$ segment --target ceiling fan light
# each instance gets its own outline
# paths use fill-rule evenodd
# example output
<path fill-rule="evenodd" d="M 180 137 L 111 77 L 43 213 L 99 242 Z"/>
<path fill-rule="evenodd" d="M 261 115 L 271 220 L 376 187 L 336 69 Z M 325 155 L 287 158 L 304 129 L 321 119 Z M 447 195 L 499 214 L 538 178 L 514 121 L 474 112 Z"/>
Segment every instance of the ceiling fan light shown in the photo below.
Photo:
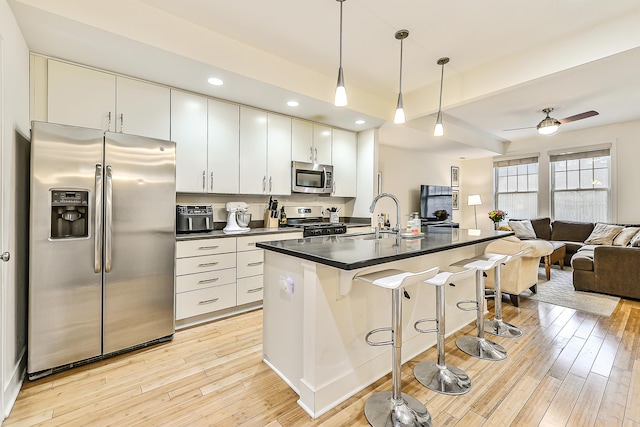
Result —
<path fill-rule="evenodd" d="M 538 133 L 542 135 L 550 135 L 555 133 L 558 131 L 560 123 L 559 121 L 553 118 L 547 116 L 547 117 L 540 122 L 537 126 Z"/>
<path fill-rule="evenodd" d="M 398 98 L 396 112 L 395 110 L 394 123 L 396 124 L 400 124 L 405 123 L 405 119 L 406 120 L 404 111 L 403 106 L 403 100 L 402 93 L 399 93 Z"/>

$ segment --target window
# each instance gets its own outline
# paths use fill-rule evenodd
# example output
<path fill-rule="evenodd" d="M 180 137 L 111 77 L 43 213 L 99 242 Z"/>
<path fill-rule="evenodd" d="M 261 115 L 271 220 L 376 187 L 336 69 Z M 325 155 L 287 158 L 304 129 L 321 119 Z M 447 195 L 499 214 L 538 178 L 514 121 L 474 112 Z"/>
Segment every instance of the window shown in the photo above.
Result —
<path fill-rule="evenodd" d="M 550 155 L 551 169 L 551 208 L 554 219 L 595 222 L 608 222 L 610 214 L 610 152 L 609 148 L 579 152 L 555 154 Z"/>
<path fill-rule="evenodd" d="M 508 160 L 494 161 L 495 187 L 495 208 L 507 212 L 509 218 L 514 218 L 521 219 L 537 217 L 538 207 L 537 208 L 538 194 L 538 156 Z"/>

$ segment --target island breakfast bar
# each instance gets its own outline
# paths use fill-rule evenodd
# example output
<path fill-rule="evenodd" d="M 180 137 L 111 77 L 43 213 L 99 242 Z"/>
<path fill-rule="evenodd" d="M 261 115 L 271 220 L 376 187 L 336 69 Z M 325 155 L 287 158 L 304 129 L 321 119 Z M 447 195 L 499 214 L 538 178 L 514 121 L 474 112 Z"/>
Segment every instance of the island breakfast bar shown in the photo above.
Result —
<path fill-rule="evenodd" d="M 314 419 L 390 372 L 389 351 L 383 347 L 372 347 L 366 344 L 365 335 L 373 329 L 391 325 L 391 292 L 355 279 L 356 275 L 392 268 L 415 273 L 436 266 L 449 271 L 453 262 L 480 254 L 489 241 L 512 235 L 512 232 L 440 228 L 417 238 L 399 238 L 394 234 L 382 234 L 379 239 L 373 234 L 326 236 L 256 243 L 258 247 L 265 249 L 263 314 L 263 359 L 300 397 L 298 402 Z M 403 307 L 403 363 L 436 344 L 436 334 L 420 334 L 412 328 L 416 320 L 435 315 L 435 291 L 432 287 L 415 285 L 405 289 Z M 458 285 L 446 288 L 446 336 L 475 320 L 476 313 L 456 309 L 456 301 L 475 299 L 475 286 L 472 278 Z"/>

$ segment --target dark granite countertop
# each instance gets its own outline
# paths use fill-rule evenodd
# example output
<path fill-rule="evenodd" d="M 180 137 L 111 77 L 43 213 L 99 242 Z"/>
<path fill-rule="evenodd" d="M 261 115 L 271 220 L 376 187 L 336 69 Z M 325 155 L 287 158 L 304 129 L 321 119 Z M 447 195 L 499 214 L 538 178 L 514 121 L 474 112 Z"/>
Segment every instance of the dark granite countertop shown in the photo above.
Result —
<path fill-rule="evenodd" d="M 265 249 L 345 270 L 351 270 L 409 258 L 489 241 L 513 235 L 511 231 L 497 231 L 477 230 L 457 229 L 443 228 L 433 231 L 429 231 L 421 238 L 406 238 L 398 239 L 392 234 L 376 240 L 372 234 L 359 234 L 303 238 L 281 241 L 259 242 L 255 246 Z"/>

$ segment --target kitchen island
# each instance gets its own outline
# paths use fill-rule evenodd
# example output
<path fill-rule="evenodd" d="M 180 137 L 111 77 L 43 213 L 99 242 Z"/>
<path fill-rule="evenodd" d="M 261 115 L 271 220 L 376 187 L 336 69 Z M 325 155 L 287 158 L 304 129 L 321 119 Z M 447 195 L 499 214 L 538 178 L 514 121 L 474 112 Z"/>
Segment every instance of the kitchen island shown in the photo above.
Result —
<path fill-rule="evenodd" d="M 391 268 L 415 272 L 437 266 L 444 270 L 451 270 L 450 263 L 480 254 L 489 241 L 512 235 L 512 232 L 453 229 L 440 229 L 426 233 L 423 237 L 400 239 L 386 233 L 377 239 L 373 234 L 316 237 L 257 243 L 258 247 L 265 249 L 263 359 L 300 397 L 298 403 L 315 419 L 390 371 L 390 349 L 386 347 L 372 347 L 366 344 L 364 337 L 370 330 L 391 325 L 391 292 L 354 279 L 356 275 Z M 412 328 L 416 320 L 435 315 L 435 290 L 429 286 L 416 285 L 406 289 L 403 305 L 403 362 L 412 358 L 435 344 L 435 334 L 419 334 Z M 457 310 L 456 302 L 465 299 L 475 299 L 475 283 L 471 279 L 459 286 L 446 288 L 446 334 L 450 335 L 476 319 L 476 313 Z"/>

